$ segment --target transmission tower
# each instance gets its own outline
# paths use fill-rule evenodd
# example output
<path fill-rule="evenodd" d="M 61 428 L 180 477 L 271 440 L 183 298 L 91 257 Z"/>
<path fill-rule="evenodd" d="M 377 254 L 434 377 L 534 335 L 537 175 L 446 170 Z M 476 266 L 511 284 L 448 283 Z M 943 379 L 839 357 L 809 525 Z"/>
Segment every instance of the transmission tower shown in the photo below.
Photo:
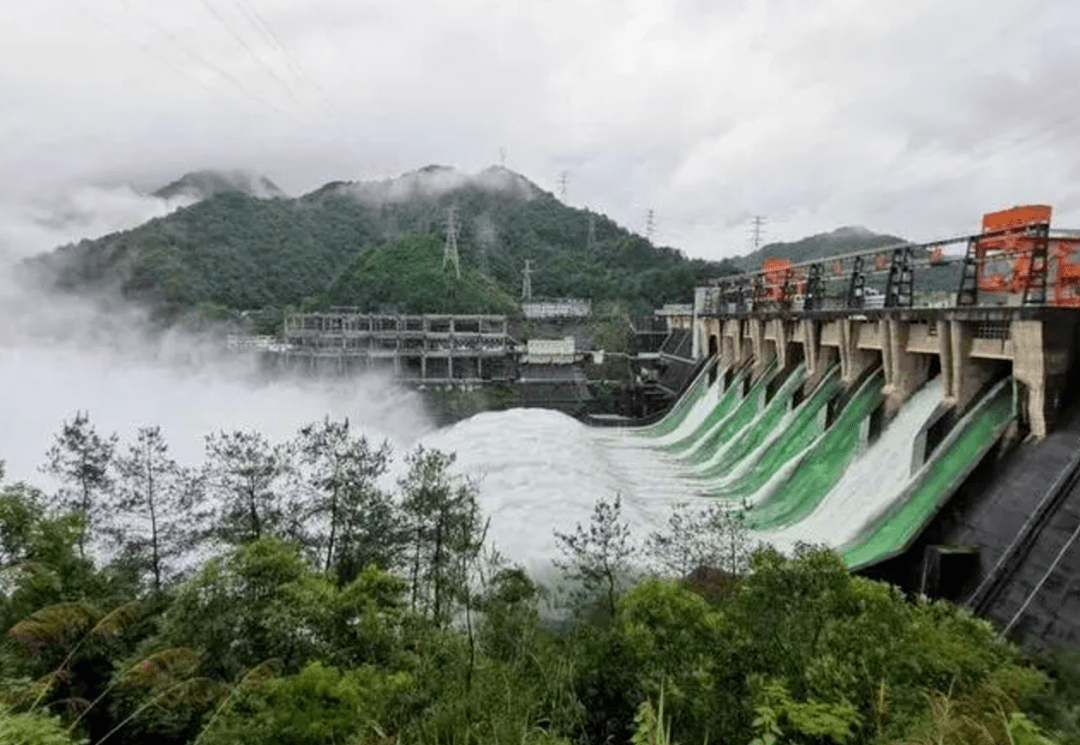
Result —
<path fill-rule="evenodd" d="M 655 230 L 655 213 L 653 209 L 649 209 L 647 214 L 646 227 L 646 238 L 651 242 L 653 241 Z"/>
<path fill-rule="evenodd" d="M 589 215 L 586 248 L 586 256 L 592 256 L 596 246 L 595 221 L 595 216 L 590 213 Z"/>
<path fill-rule="evenodd" d="M 753 246 L 753 250 L 757 250 L 761 247 L 762 233 L 766 221 L 766 217 L 758 215 L 753 217 L 751 220 L 751 238 Z"/>
<path fill-rule="evenodd" d="M 505 168 L 506 164 L 506 159 L 507 151 L 506 147 L 500 147 L 499 151 L 500 163 L 501 167 Z"/>
<path fill-rule="evenodd" d="M 457 226 L 455 216 L 455 208 L 451 206 L 448 210 L 448 220 L 446 241 L 444 250 L 443 265 L 444 271 L 448 262 L 452 262 L 455 270 L 456 278 L 460 280 L 460 261 L 457 243 Z"/>
<path fill-rule="evenodd" d="M 568 178 L 569 176 L 568 171 L 565 170 L 560 173 L 559 180 L 560 197 L 562 202 L 566 203 L 567 194 Z"/>
<path fill-rule="evenodd" d="M 526 259 L 523 274 L 522 299 L 526 301 L 531 301 L 532 297 L 532 286 L 531 279 L 532 269 L 530 265 L 530 261 Z"/>

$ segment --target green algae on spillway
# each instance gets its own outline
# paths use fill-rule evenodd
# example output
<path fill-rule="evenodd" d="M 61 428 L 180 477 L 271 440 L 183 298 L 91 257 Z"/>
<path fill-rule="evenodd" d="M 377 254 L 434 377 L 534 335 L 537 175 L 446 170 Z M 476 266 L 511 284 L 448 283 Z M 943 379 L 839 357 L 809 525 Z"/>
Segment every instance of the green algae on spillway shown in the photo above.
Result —
<path fill-rule="evenodd" d="M 855 569 L 884 560 L 904 550 L 970 473 L 1015 417 L 1011 378 L 998 384 L 954 429 L 923 466 L 903 493 L 875 520 L 862 531 L 857 538 L 841 549 L 841 555 L 847 567 Z"/>
<path fill-rule="evenodd" d="M 717 403 L 710 411 L 703 421 L 697 426 L 691 434 L 675 442 L 659 446 L 662 450 L 677 455 L 685 453 L 693 448 L 714 427 L 732 411 L 741 397 L 742 383 L 746 375 L 746 371 L 740 371 L 734 378 Z"/>
<path fill-rule="evenodd" d="M 805 365 L 800 364 L 788 377 L 771 399 L 747 427 L 743 429 L 723 451 L 717 459 L 700 472 L 700 476 L 708 480 L 726 476 L 730 471 L 748 458 L 772 436 L 777 436 L 776 429 L 788 414 L 795 389 L 805 381 Z"/>
<path fill-rule="evenodd" d="M 715 361 L 705 365 L 687 391 L 661 419 L 653 424 L 634 430 L 635 434 L 645 437 L 661 437 L 675 431 L 683 422 L 694 406 L 706 393 L 709 387 L 710 374 L 716 364 Z"/>
<path fill-rule="evenodd" d="M 765 374 L 760 377 L 751 387 L 746 396 L 738 404 L 731 413 L 715 426 L 713 430 L 701 441 L 699 446 L 681 458 L 686 462 L 695 466 L 705 465 L 744 428 L 749 425 L 763 408 L 767 383 L 775 372 L 775 366 L 770 366 Z"/>
<path fill-rule="evenodd" d="M 879 369 L 862 385 L 837 418 L 801 457 L 793 473 L 761 501 L 745 513 L 745 524 L 753 530 L 774 530 L 794 524 L 809 515 L 838 481 L 861 449 L 864 437 L 862 423 L 882 401 L 883 375 Z"/>
<path fill-rule="evenodd" d="M 824 409 L 828 401 L 840 388 L 839 370 L 834 367 L 795 411 L 794 415 L 783 433 L 766 446 L 757 456 L 754 462 L 732 482 L 706 491 L 712 497 L 731 500 L 751 497 L 759 492 L 787 464 L 804 452 L 825 430 Z"/>

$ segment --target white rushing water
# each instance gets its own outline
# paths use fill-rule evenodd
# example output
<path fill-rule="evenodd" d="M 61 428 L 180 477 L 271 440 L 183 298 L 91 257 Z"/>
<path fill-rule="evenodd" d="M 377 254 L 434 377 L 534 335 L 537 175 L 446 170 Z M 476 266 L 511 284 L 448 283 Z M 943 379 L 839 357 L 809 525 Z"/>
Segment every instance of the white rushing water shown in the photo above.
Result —
<path fill-rule="evenodd" d="M 511 560 L 520 562 L 537 575 L 547 574 L 556 551 L 553 531 L 572 532 L 577 523 L 587 523 L 597 500 L 621 497 L 623 514 L 639 537 L 667 522 L 672 503 L 695 497 L 700 484 L 673 468 L 668 460 L 648 446 L 643 439 L 625 432 L 623 446 L 612 445 L 613 431 L 595 430 L 562 413 L 540 409 L 518 409 L 480 414 L 423 438 L 424 445 L 458 453 L 458 463 L 463 472 L 480 478 L 480 506 L 491 519 L 491 535 L 498 548 Z"/>
<path fill-rule="evenodd" d="M 854 539 L 866 524 L 885 507 L 898 498 L 912 476 L 911 467 L 915 437 L 942 400 L 943 384 L 940 377 L 927 383 L 909 399 L 879 436 L 852 464 L 811 515 L 798 523 L 781 530 L 761 533 L 760 537 L 783 551 L 789 549 L 798 541 L 821 543 L 839 547 Z"/>
<path fill-rule="evenodd" d="M 664 527 L 675 503 L 700 500 L 705 483 L 690 469 L 655 448 L 655 443 L 625 431 L 592 429 L 561 413 L 539 409 L 516 409 L 511 411 L 481 414 L 423 438 L 425 445 L 456 452 L 462 472 L 479 477 L 482 510 L 491 518 L 491 539 L 510 560 L 520 562 L 538 576 L 548 576 L 556 549 L 553 531 L 569 532 L 589 520 L 595 501 L 621 495 L 624 516 L 638 539 Z M 896 499 L 909 480 L 913 439 L 942 398 L 941 382 L 935 379 L 917 392 L 871 446 L 861 453 L 814 512 L 803 521 L 783 530 L 758 535 L 784 551 L 800 540 L 839 546 L 849 539 L 886 504 Z M 762 492 L 766 493 L 799 462 L 798 456 L 773 476 Z"/>

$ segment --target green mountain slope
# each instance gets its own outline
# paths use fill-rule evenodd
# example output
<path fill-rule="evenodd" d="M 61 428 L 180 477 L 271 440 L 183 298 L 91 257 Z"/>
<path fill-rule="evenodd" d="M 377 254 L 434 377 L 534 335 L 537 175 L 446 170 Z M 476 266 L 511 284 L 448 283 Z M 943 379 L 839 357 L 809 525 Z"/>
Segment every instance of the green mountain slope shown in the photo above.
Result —
<path fill-rule="evenodd" d="M 230 189 L 131 230 L 66 246 L 27 263 L 49 284 L 72 290 L 105 289 L 152 305 L 168 318 L 205 302 L 236 309 L 277 308 L 312 303 L 316 297 L 345 301 L 346 288 L 357 298 L 411 310 L 410 294 L 389 297 L 384 288 L 363 287 L 358 256 L 377 246 L 442 246 L 452 208 L 463 267 L 488 276 L 509 298 L 519 296 L 525 259 L 532 261 L 534 296 L 624 300 L 641 313 L 667 302 L 688 302 L 697 283 L 731 269 L 727 264 L 688 259 L 677 249 L 656 247 L 601 215 L 567 206 L 520 175 L 503 168 L 490 168 L 472 176 L 436 165 L 384 182 L 333 183 L 297 199 L 261 199 Z M 409 236 L 427 236 L 427 241 L 396 243 Z M 590 221 L 594 239 L 589 243 Z"/>
<path fill-rule="evenodd" d="M 517 301 L 500 288 L 492 279 L 472 268 L 464 267 L 459 281 L 451 271 L 443 270 L 443 245 L 432 236 L 411 236 L 363 252 L 332 286 L 327 293 L 330 303 L 345 306 L 358 306 L 367 310 L 389 313 L 471 313 L 513 315 L 518 311 Z"/>

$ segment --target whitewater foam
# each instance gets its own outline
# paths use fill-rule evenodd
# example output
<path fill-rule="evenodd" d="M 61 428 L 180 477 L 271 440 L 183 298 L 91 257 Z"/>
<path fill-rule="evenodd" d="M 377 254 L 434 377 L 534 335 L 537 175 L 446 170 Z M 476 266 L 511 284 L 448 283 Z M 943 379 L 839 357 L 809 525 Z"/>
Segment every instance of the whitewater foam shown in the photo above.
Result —
<path fill-rule="evenodd" d="M 807 518 L 783 530 L 759 533 L 760 537 L 782 550 L 788 550 L 798 541 L 822 543 L 838 548 L 853 539 L 880 510 L 898 497 L 911 478 L 912 448 L 916 436 L 940 402 L 943 394 L 943 382 L 938 378 L 925 385 L 908 400 L 878 438 L 847 468 L 840 480 Z"/>

